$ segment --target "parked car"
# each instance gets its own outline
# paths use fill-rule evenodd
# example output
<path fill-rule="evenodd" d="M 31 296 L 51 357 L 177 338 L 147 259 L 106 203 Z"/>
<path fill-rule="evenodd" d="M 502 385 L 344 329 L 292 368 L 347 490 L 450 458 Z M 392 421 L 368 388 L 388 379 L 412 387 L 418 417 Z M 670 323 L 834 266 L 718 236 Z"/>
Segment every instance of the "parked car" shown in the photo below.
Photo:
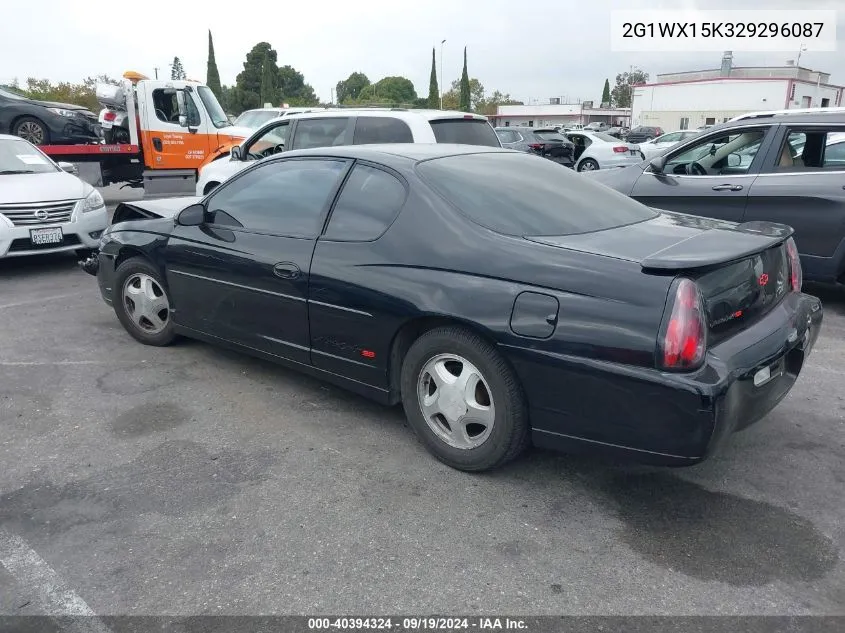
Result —
<path fill-rule="evenodd" d="M 253 109 L 245 111 L 236 118 L 233 125 L 242 127 L 253 130 L 274 119 L 300 113 L 316 111 L 324 111 L 326 108 L 314 107 L 293 107 L 289 108 L 265 108 Z"/>
<path fill-rule="evenodd" d="M 77 251 L 80 256 L 85 256 L 87 249 L 95 248 L 102 232 L 108 224 L 103 198 L 97 190 L 74 175 L 75 167 L 68 163 L 55 163 L 35 146 L 16 136 L 0 135 L 0 258 L 63 251 Z"/>
<path fill-rule="evenodd" d="M 643 160 L 648 160 L 660 154 L 682 141 L 698 134 L 698 130 L 680 130 L 664 134 L 652 140 L 639 143 L 639 145 Z"/>
<path fill-rule="evenodd" d="M 625 128 L 618 126 L 614 126 L 608 128 L 605 133 L 618 139 L 622 139 L 626 132 Z"/>
<path fill-rule="evenodd" d="M 650 206 L 736 222 L 772 221 L 793 226 L 806 277 L 813 281 L 845 283 L 845 162 L 845 146 L 839 144 L 841 130 L 845 129 L 845 113 L 824 114 L 780 114 L 724 123 L 702 132 L 646 163 L 611 173 L 594 175 L 597 180 Z"/>
<path fill-rule="evenodd" d="M 638 147 L 603 133 L 593 133 L 585 131 L 567 133 L 567 137 L 575 144 L 575 170 L 580 171 L 590 171 L 627 166 L 641 162 L 642 158 Z"/>
<path fill-rule="evenodd" d="M 607 123 L 603 122 L 592 122 L 583 127 L 583 131 L 598 132 L 606 132 L 610 127 Z"/>
<path fill-rule="evenodd" d="M 573 142 L 553 129 L 539 129 L 524 127 L 500 127 L 495 129 L 501 143 L 502 147 L 539 155 L 569 167 L 574 166 L 574 159 L 575 147 Z"/>
<path fill-rule="evenodd" d="M 500 140 L 485 116 L 451 111 L 364 108 L 335 110 L 295 114 L 271 121 L 258 129 L 238 146 L 232 148 L 231 156 L 207 164 L 200 171 L 196 186 L 196 196 L 205 195 L 224 181 L 248 166 L 253 162 L 287 150 L 342 145 L 358 145 L 380 143 L 458 143 L 501 148 Z"/>
<path fill-rule="evenodd" d="M 714 454 L 732 432 L 764 417 L 790 391 L 817 338 L 822 320 L 821 302 L 800 292 L 801 271 L 789 227 L 766 223 L 739 225 L 656 211 L 538 157 L 498 148 L 427 144 L 333 147 L 289 152 L 255 163 L 201 200 L 176 199 L 123 203 L 103 238 L 97 259 L 85 263 L 86 270 L 97 275 L 100 292 L 128 333 L 143 344 L 165 346 L 179 334 L 229 346 L 298 369 L 387 404 L 402 402 L 410 425 L 433 455 L 452 467 L 470 471 L 490 469 L 513 459 L 531 443 L 558 449 L 589 447 L 660 464 L 691 465 Z"/>
<path fill-rule="evenodd" d="M 645 126 L 637 126 L 629 131 L 626 137 L 626 140 L 632 143 L 640 143 L 652 140 L 664 134 L 664 132 L 661 127 Z"/>
<path fill-rule="evenodd" d="M 35 145 L 64 144 L 99 142 L 101 134 L 97 115 L 86 108 L 76 105 L 50 102 L 31 99 L 8 88 L 0 87 L 0 134 L 9 134 L 22 138 Z"/>

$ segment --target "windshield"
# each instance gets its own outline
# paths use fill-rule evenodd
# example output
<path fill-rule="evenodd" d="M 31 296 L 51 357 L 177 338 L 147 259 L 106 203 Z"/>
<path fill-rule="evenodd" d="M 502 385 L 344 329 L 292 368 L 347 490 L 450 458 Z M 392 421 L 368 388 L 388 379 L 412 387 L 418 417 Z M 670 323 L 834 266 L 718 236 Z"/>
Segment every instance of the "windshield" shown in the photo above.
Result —
<path fill-rule="evenodd" d="M 253 110 L 242 113 L 235 121 L 233 125 L 245 127 L 251 129 L 256 129 L 265 123 L 280 116 L 280 112 L 273 110 Z"/>
<path fill-rule="evenodd" d="M 213 92 L 206 86 L 199 86 L 197 90 L 202 101 L 209 115 L 210 119 L 215 127 L 220 128 L 229 125 L 229 121 L 226 115 Z"/>
<path fill-rule="evenodd" d="M 36 173 L 46 173 L 59 171 L 57 167 L 43 154 L 31 144 L 21 139 L 0 139 L 0 175 L 6 175 Z"/>
<path fill-rule="evenodd" d="M 553 236 L 583 233 L 602 230 L 643 221 L 657 216 L 649 208 L 614 190 L 546 159 L 522 154 L 497 152 L 459 155 L 424 161 L 417 168 L 422 178 L 469 219 L 498 233 L 516 236 Z"/>

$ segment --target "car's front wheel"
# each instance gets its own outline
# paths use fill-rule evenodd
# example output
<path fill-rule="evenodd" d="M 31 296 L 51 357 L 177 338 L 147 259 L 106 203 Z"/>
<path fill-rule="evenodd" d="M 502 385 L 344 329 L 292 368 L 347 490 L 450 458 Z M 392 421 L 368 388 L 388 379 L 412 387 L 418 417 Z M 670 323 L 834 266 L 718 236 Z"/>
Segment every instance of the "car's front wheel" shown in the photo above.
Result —
<path fill-rule="evenodd" d="M 423 334 L 409 349 L 402 366 L 401 386 L 403 405 L 410 425 L 429 451 L 449 466 L 466 471 L 481 471 L 494 468 L 516 458 L 530 443 L 527 408 L 521 387 L 512 369 L 491 344 L 472 332 L 460 327 L 441 327 Z"/>
<path fill-rule="evenodd" d="M 35 145 L 44 145 L 48 144 L 50 140 L 48 128 L 43 122 L 34 117 L 22 117 L 16 121 L 11 130 L 12 134 L 21 138 Z"/>
<path fill-rule="evenodd" d="M 170 314 L 170 300 L 166 287 L 157 270 L 151 263 L 141 258 L 132 258 L 123 262 L 117 269 L 113 289 L 113 304 L 117 317 L 128 333 L 141 343 L 156 346 L 165 346 L 171 343 L 175 337 L 174 328 Z"/>
<path fill-rule="evenodd" d="M 581 172 L 584 171 L 593 171 L 599 169 L 599 164 L 595 160 L 590 158 L 586 158 L 580 162 L 578 166 L 577 171 Z"/>

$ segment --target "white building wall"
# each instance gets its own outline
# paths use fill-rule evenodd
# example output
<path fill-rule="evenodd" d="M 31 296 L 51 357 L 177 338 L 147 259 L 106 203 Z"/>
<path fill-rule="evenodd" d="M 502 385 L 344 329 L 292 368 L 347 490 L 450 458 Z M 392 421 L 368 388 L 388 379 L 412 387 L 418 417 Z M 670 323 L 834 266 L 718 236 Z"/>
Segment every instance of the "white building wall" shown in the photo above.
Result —
<path fill-rule="evenodd" d="M 632 113 L 633 125 L 643 125 L 658 126 L 667 131 L 679 129 L 682 125 L 682 119 L 689 119 L 688 128 L 694 129 L 707 123 L 717 123 L 751 111 L 807 107 L 821 107 L 821 98 L 827 98 L 829 107 L 836 107 L 840 89 L 832 86 L 823 86 L 784 79 L 772 80 L 723 80 L 635 87 Z M 788 100 L 793 84 L 795 89 L 793 99 Z"/>

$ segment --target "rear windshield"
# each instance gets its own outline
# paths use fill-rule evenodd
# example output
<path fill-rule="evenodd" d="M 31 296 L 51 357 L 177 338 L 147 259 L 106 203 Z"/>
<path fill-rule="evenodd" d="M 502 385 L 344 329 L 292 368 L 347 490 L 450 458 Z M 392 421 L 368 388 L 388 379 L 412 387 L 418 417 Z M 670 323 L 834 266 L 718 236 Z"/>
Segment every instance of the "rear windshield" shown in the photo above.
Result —
<path fill-rule="evenodd" d="M 543 140 L 552 140 L 564 142 L 569 141 L 564 136 L 556 132 L 536 131 L 536 136 Z"/>
<path fill-rule="evenodd" d="M 498 137 L 493 129 L 486 120 L 472 119 L 462 119 L 451 119 L 431 120 L 431 124 L 437 143 L 462 144 L 496 147 L 501 147 Z"/>
<path fill-rule="evenodd" d="M 544 158 L 516 153 L 483 153 L 451 156 L 421 162 L 417 168 L 422 178 L 469 219 L 498 233 L 516 236 L 552 236 L 592 232 L 647 220 L 657 215 L 650 209 L 626 196 Z"/>

